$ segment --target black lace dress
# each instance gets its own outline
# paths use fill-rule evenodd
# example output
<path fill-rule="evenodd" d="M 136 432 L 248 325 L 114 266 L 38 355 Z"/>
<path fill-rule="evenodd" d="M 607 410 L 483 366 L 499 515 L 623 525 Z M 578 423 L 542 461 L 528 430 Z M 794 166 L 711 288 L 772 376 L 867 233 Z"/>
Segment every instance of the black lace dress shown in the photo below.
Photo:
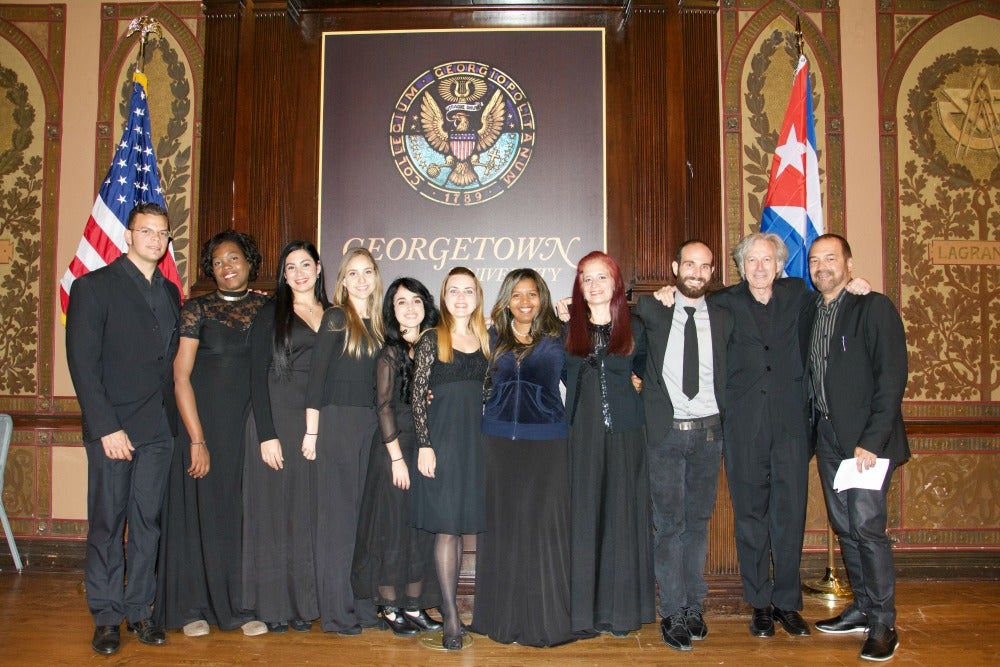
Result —
<path fill-rule="evenodd" d="M 385 444 L 397 439 L 412 480 L 421 474 L 416 469 L 416 440 L 410 397 L 402 395 L 403 375 L 407 369 L 399 369 L 399 356 L 412 376 L 413 361 L 396 347 L 385 347 L 376 362 L 377 412 L 380 427 L 372 441 L 368 471 L 362 500 L 352 571 L 352 584 L 356 597 L 372 599 L 376 604 L 417 609 L 437 608 L 441 599 L 433 558 L 434 538 L 432 534 L 413 528 L 410 524 L 410 508 L 413 491 L 400 489 L 393 485 L 391 458 Z"/>
<path fill-rule="evenodd" d="M 319 616 L 316 575 L 316 503 L 317 465 L 302 456 L 301 447 L 305 430 L 305 396 L 316 335 L 302 319 L 293 315 L 289 337 L 290 353 L 288 372 L 280 375 L 273 364 L 274 306 L 272 302 L 262 309 L 251 331 L 253 416 L 248 422 L 245 463 L 243 580 L 247 603 L 255 608 L 259 619 L 273 624 L 297 620 L 311 621 Z M 283 466 L 280 470 L 271 469 L 262 459 L 260 443 L 277 438 L 282 448 Z"/>
<path fill-rule="evenodd" d="M 416 367 L 413 391 L 413 410 L 418 447 L 433 447 L 436 458 L 435 478 L 429 478 L 417 473 L 413 479 L 413 525 L 432 533 L 455 535 L 480 533 L 485 530 L 485 509 L 481 452 L 482 390 L 488 362 L 481 352 L 465 353 L 455 349 L 453 363 L 443 363 L 437 359 L 437 331 L 431 330 L 424 334 L 416 346 Z M 433 393 L 433 401 L 428 405 L 426 398 L 428 387 Z"/>
<path fill-rule="evenodd" d="M 242 492 L 244 425 L 250 402 L 250 370 L 249 337 L 252 321 L 268 297 L 251 292 L 237 302 L 226 301 L 215 292 L 186 301 L 180 314 L 180 336 L 199 340 L 191 378 L 198 414 L 210 456 L 210 472 L 197 481 L 186 472 L 191 465 L 189 436 L 181 423 L 171 465 L 164 508 L 158 568 L 156 611 L 166 628 L 178 628 L 201 618 L 228 631 L 256 618 L 251 606 L 245 603 L 241 582 Z"/>

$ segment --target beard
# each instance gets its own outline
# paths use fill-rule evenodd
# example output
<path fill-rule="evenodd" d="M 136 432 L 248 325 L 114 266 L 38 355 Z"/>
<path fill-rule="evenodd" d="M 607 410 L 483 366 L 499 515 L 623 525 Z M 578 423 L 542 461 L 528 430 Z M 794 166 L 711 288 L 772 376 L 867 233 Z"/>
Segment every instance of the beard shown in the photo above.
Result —
<path fill-rule="evenodd" d="M 692 299 L 698 299 L 706 294 L 708 287 L 708 281 L 699 282 L 688 279 L 682 279 L 676 283 L 676 287 L 679 292 L 687 298 Z"/>

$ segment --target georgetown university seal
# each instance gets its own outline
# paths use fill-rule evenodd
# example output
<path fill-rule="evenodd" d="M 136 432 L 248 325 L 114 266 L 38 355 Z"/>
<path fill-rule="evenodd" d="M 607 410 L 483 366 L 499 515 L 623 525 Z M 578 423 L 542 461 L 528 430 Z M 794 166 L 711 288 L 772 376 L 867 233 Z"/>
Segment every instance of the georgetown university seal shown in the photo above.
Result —
<path fill-rule="evenodd" d="M 525 93 L 509 75 L 487 64 L 472 62 L 456 61 L 435 66 L 417 77 L 402 93 L 391 116 L 389 136 L 391 155 L 399 172 L 411 187 L 425 197 L 439 203 L 459 206 L 480 204 L 500 195 L 513 185 L 525 170 L 531 157 L 535 139 L 535 123 L 531 106 Z"/>

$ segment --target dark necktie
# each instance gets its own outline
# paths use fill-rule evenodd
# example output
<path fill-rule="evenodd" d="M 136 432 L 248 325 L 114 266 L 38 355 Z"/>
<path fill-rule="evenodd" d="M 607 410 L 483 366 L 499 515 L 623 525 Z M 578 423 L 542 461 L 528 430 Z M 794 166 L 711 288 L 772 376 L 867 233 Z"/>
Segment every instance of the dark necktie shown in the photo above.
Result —
<path fill-rule="evenodd" d="M 682 391 L 689 399 L 693 399 L 699 392 L 699 360 L 697 332 L 694 317 L 695 307 L 684 307 L 688 315 L 684 331 L 684 348 L 682 382 Z"/>

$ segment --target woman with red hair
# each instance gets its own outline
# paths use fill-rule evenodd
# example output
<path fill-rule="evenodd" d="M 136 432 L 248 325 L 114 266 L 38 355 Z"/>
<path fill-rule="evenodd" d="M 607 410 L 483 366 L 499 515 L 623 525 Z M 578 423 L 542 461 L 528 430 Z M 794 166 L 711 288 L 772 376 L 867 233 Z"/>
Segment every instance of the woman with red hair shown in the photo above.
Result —
<path fill-rule="evenodd" d="M 630 316 L 621 270 L 613 258 L 597 250 L 580 259 L 573 289 L 567 344 L 566 416 L 570 427 L 569 438 L 572 519 L 571 530 L 571 587 L 572 629 L 577 633 L 607 632 L 620 637 L 655 619 L 649 487 L 645 447 L 644 415 L 641 400 L 630 376 L 642 370 L 645 354 L 641 321 Z"/>

